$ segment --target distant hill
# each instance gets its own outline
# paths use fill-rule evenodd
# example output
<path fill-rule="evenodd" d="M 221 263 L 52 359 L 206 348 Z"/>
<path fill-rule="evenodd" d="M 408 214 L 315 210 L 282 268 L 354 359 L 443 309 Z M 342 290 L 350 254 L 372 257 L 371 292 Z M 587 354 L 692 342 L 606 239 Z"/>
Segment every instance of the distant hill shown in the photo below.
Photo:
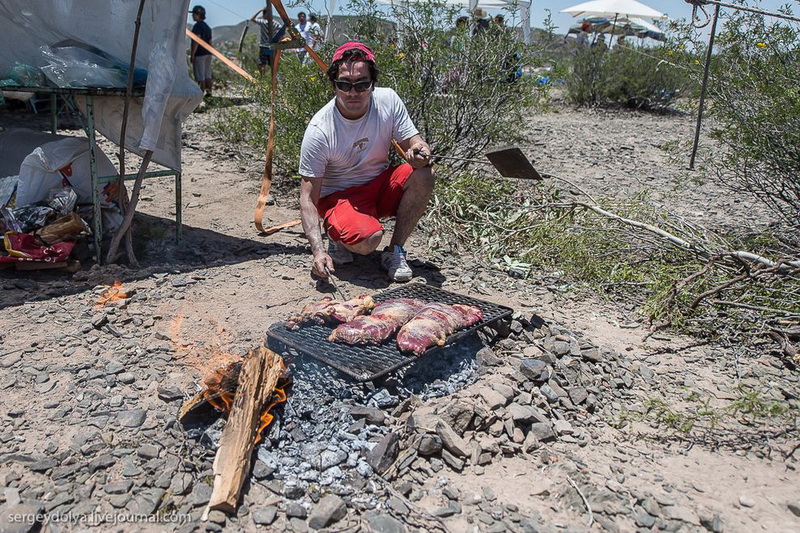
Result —
<path fill-rule="evenodd" d="M 229 25 L 213 27 L 212 29 L 213 39 L 215 46 L 224 43 L 232 43 L 237 46 L 242 34 L 246 21 L 243 21 L 236 25 Z M 252 23 L 248 33 L 257 31 L 257 27 Z"/>

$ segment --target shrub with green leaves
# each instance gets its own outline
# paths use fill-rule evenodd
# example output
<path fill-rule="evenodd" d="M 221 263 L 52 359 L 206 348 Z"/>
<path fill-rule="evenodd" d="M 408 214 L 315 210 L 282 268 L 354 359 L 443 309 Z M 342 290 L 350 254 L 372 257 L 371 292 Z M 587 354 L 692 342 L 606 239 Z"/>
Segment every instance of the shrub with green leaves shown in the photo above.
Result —
<path fill-rule="evenodd" d="M 713 76 L 709 86 L 710 110 L 716 120 L 713 136 L 724 146 L 716 159 L 719 176 L 731 187 L 754 194 L 782 219 L 793 225 L 800 223 L 800 94 L 797 81 L 800 77 L 800 64 L 798 60 L 800 29 L 786 21 L 746 12 L 733 12 L 727 20 L 715 46 L 716 53 L 713 62 Z"/>
<path fill-rule="evenodd" d="M 570 101 L 576 105 L 617 106 L 649 110 L 660 110 L 672 106 L 680 96 L 697 94 L 696 76 L 689 75 L 700 70 L 699 62 L 679 45 L 666 45 L 650 48 L 627 44 L 623 47 L 610 50 L 602 46 L 578 50 L 572 61 L 572 68 L 567 78 L 567 94 Z"/>
<path fill-rule="evenodd" d="M 350 39 L 363 41 L 373 48 L 380 71 L 378 85 L 394 88 L 404 101 L 415 124 L 436 153 L 444 155 L 474 156 L 490 146 L 514 144 L 523 141 L 533 104 L 542 90 L 531 77 L 514 78 L 521 67 L 534 65 L 533 49 L 520 43 L 514 34 L 491 28 L 481 35 L 453 32 L 459 11 L 437 1 L 414 3 L 413 8 L 398 6 L 390 8 L 391 19 L 396 22 L 396 33 L 385 32 L 386 23 L 376 3 L 370 0 L 354 0 L 347 7 L 348 12 L 359 15 Z M 334 96 L 326 76 L 312 61 L 302 66 L 294 55 L 284 52 L 279 71 L 279 85 L 276 100 L 276 165 L 290 173 L 296 172 L 301 140 L 307 124 L 315 112 Z M 228 140 L 261 146 L 265 144 L 271 91 L 268 79 L 262 79 L 245 90 L 247 98 L 253 100 L 254 105 L 222 111 L 214 127 Z M 335 45 L 328 43 L 319 53 L 325 60 L 331 57 Z"/>

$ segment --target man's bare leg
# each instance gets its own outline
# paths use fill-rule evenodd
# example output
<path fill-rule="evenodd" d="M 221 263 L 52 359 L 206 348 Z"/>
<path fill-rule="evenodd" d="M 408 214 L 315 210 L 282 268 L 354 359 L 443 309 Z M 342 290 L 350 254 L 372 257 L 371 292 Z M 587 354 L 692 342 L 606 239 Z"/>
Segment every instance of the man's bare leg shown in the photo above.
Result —
<path fill-rule="evenodd" d="M 346 248 L 352 252 L 361 255 L 368 255 L 377 249 L 381 242 L 383 235 L 383 231 L 378 231 L 366 239 L 354 245 L 349 246 L 345 245 Z"/>
<path fill-rule="evenodd" d="M 432 167 L 422 167 L 414 170 L 404 187 L 404 193 L 398 206 L 394 232 L 391 239 L 390 247 L 396 245 L 403 246 L 415 228 L 419 220 L 427 208 L 434 186 L 434 176 Z"/>

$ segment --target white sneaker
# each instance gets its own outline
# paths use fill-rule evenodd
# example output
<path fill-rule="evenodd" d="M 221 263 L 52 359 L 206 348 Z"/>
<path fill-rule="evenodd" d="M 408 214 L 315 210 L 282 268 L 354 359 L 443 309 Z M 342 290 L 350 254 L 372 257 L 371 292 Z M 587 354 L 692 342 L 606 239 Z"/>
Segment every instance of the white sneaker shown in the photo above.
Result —
<path fill-rule="evenodd" d="M 342 265 L 352 263 L 354 259 L 352 252 L 345 247 L 340 241 L 335 241 L 329 240 L 329 243 L 327 252 L 335 265 Z"/>
<path fill-rule="evenodd" d="M 408 281 L 413 277 L 413 273 L 406 260 L 406 252 L 401 246 L 395 245 L 393 250 L 385 249 L 381 257 L 381 266 L 387 271 L 389 276 L 393 281 L 400 282 L 404 282 Z"/>

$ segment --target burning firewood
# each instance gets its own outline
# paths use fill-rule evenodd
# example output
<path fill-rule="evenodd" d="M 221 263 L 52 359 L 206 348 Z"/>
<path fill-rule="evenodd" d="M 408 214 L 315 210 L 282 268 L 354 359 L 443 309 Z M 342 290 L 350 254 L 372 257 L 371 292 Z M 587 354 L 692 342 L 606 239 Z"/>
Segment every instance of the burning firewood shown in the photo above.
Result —
<path fill-rule="evenodd" d="M 110 286 L 102 292 L 97 302 L 97 307 L 102 307 L 126 300 L 135 294 L 135 289 L 125 289 L 121 281 L 115 281 L 112 286 Z"/>
<path fill-rule="evenodd" d="M 218 411 L 229 412 L 213 465 L 214 479 L 212 494 L 203 516 L 204 521 L 211 510 L 220 510 L 230 513 L 235 511 L 241 488 L 248 474 L 252 451 L 261 438 L 261 434 L 273 419 L 272 409 L 287 398 L 285 389 L 291 382 L 285 373 L 286 368 L 281 356 L 262 346 L 255 350 L 250 350 L 244 361 L 231 363 L 205 378 L 203 390 L 183 405 L 179 414 L 180 420 L 204 402 L 214 406 Z"/>

